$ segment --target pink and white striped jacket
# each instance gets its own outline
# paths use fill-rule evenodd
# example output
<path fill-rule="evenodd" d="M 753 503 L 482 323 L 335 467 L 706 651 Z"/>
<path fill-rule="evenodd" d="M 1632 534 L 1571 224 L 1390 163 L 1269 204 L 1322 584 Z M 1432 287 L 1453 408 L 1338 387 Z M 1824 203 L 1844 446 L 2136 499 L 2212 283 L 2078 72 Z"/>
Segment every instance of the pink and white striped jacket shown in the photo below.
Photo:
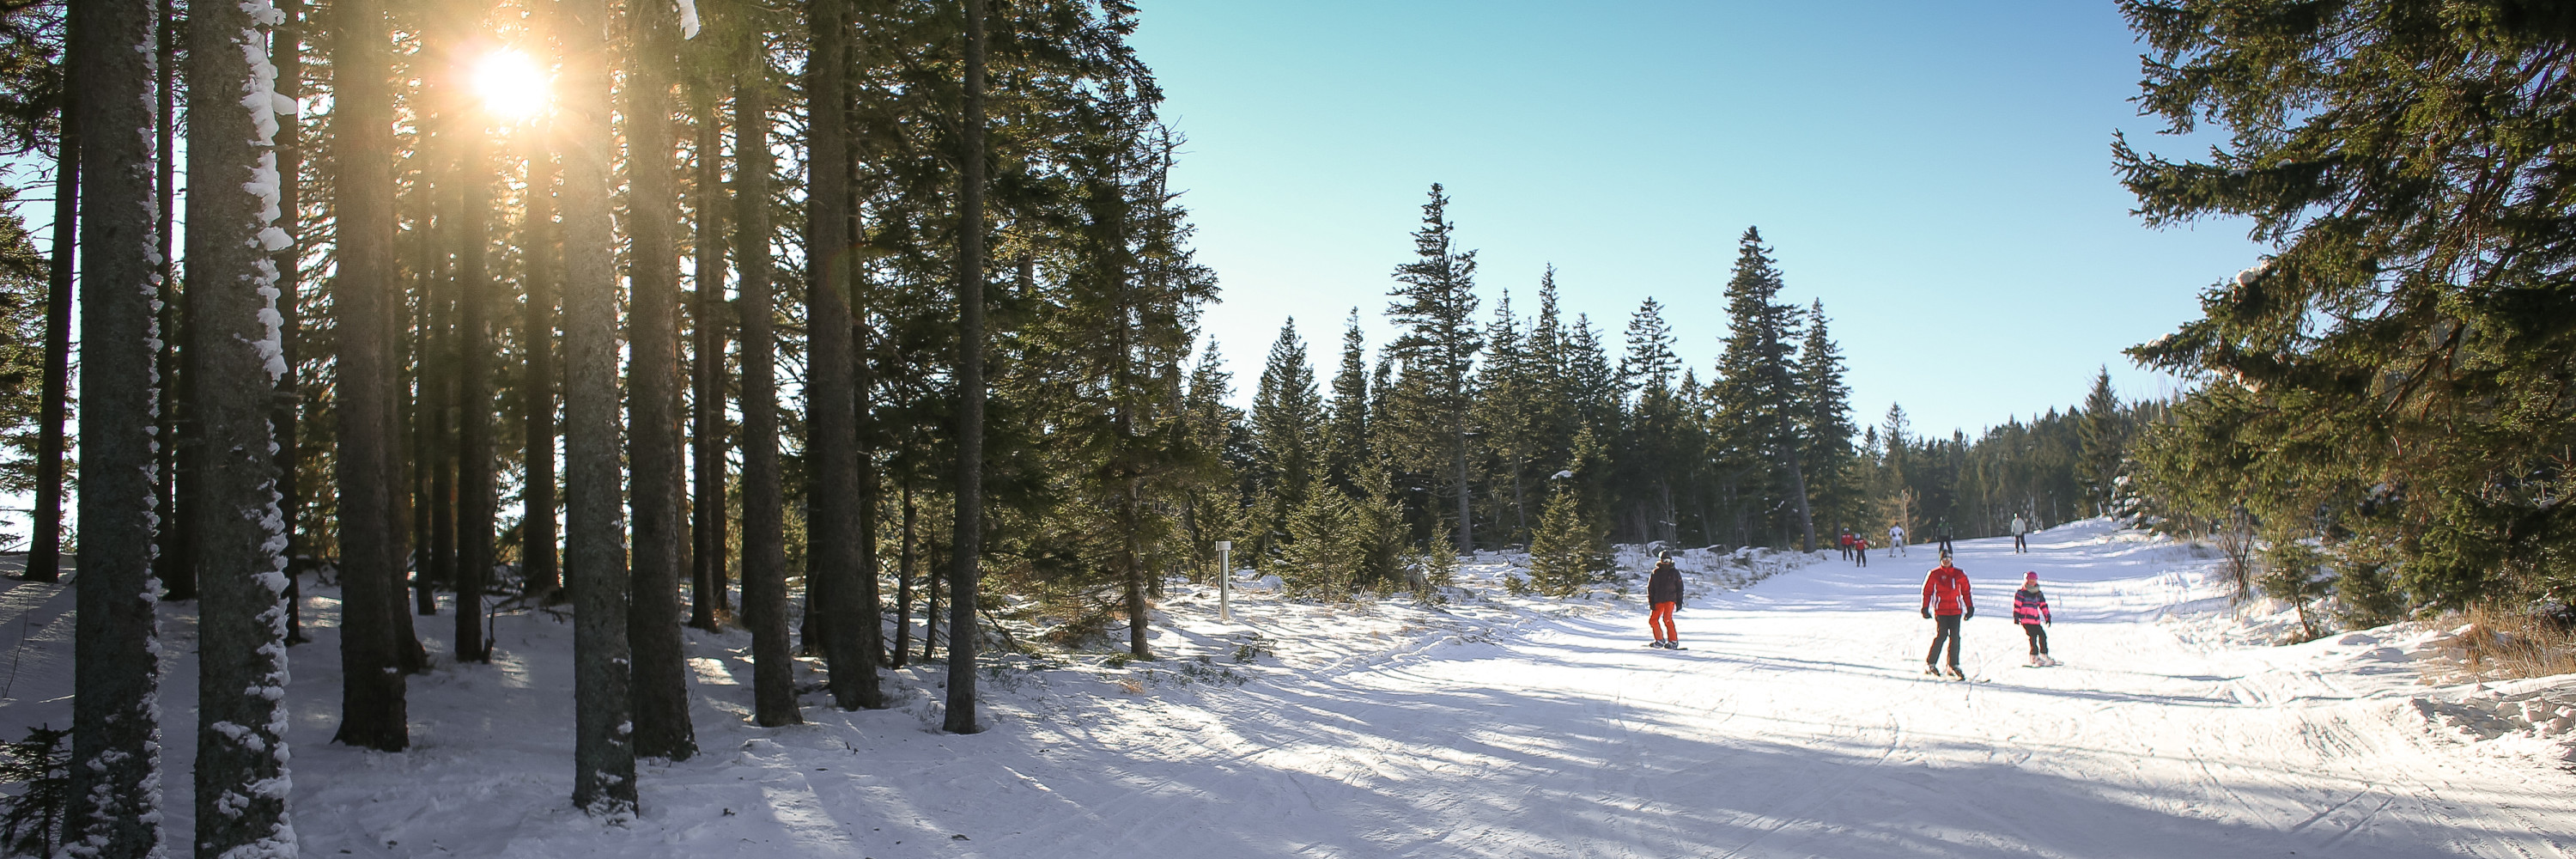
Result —
<path fill-rule="evenodd" d="M 2013 606 L 2014 612 L 2013 616 L 2015 624 L 2053 623 L 2048 604 L 2043 592 L 2039 588 L 2027 586 L 2015 591 Z"/>

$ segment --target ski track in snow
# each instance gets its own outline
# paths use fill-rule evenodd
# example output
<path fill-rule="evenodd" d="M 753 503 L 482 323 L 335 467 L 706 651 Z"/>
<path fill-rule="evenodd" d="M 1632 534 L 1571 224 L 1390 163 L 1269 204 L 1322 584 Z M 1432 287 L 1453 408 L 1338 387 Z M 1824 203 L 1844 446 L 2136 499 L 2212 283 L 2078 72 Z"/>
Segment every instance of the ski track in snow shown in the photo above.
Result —
<path fill-rule="evenodd" d="M 2283 648 L 2259 645 L 2203 585 L 2212 557 L 2094 521 L 2034 534 L 2032 554 L 2012 555 L 2009 538 L 1958 543 L 1982 613 L 1965 625 L 1967 684 L 1918 674 L 1931 625 L 1915 615 L 1929 546 L 1858 569 L 1829 555 L 1735 591 L 1720 580 L 1748 569 L 1706 552 L 1684 553 L 1691 598 L 1678 617 L 1686 652 L 1645 649 L 1637 554 L 1626 593 L 1565 601 L 1503 596 L 1507 560 L 1487 552 L 1439 610 L 1400 599 L 1353 607 L 1284 602 L 1259 589 L 1236 592 L 1236 623 L 1216 622 L 1213 589 L 1173 583 L 1153 633 L 1162 660 L 1110 667 L 1093 655 L 1050 667 L 1018 662 L 987 673 L 989 730 L 971 737 L 937 734 L 940 668 L 921 664 L 888 672 L 892 709 L 842 714 L 807 694 L 804 727 L 749 727 L 747 635 L 688 632 L 700 756 L 641 766 L 643 819 L 607 828 L 571 809 L 570 626 L 544 611 L 501 616 L 493 665 L 441 666 L 409 682 L 413 748 L 391 755 L 330 744 L 339 693 L 336 590 L 308 586 L 305 616 L 316 642 L 293 649 L 294 814 L 306 856 L 715 857 L 1907 857 L 2571 857 L 2576 846 L 2576 776 L 2560 769 L 2561 740 L 2515 735 L 2482 741 L 2426 722 L 2414 699 L 2447 692 L 2418 685 L 2409 652 L 2426 634 L 2403 626 Z M 69 710 L 68 588 L 11 581 L 0 602 L 16 680 L 0 703 L 0 727 L 64 722 Z M 168 832 L 184 845 L 194 730 L 193 606 L 163 605 Z M 2059 619 L 2050 640 L 2065 668 L 2030 669 L 2008 604 L 2024 570 L 2038 570 Z M 1272 654 L 1234 664 L 1235 647 L 1257 632 Z"/>

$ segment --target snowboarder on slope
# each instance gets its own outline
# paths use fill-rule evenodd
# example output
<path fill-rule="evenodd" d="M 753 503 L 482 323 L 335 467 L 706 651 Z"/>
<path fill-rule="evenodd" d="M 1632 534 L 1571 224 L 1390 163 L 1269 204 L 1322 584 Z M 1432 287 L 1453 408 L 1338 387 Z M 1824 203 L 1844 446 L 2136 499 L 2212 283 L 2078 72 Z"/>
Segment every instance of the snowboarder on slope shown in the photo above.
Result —
<path fill-rule="evenodd" d="M 1942 672 L 1936 663 L 1946 642 L 1948 649 L 1947 672 L 1950 677 L 1964 680 L 1965 676 L 1960 667 L 1960 623 L 1973 616 L 1974 610 L 1969 581 L 1962 571 L 1952 565 L 1950 553 L 1941 554 L 1939 566 L 1929 572 L 1923 588 L 1921 616 L 1936 621 L 1936 636 L 1926 657 L 1926 674 L 1939 676 Z"/>
<path fill-rule="evenodd" d="M 1673 561 L 1671 551 L 1660 552 L 1658 562 L 1649 574 L 1647 598 L 1650 604 L 1649 627 L 1655 640 L 1648 646 L 1671 649 L 1685 649 L 1679 643 L 1673 620 L 1673 615 L 1683 594 L 1683 582 Z"/>
<path fill-rule="evenodd" d="M 1892 524 L 1888 530 L 1888 547 L 1898 550 L 1900 555 L 1904 553 L 1905 539 L 1905 530 L 1899 525 Z"/>
<path fill-rule="evenodd" d="M 2016 553 L 2023 553 L 2028 551 L 2026 536 L 2029 530 L 2028 522 L 2021 514 L 2016 514 L 2011 521 L 2011 529 L 2014 535 Z"/>
<path fill-rule="evenodd" d="M 1855 535 L 1849 535 L 1847 539 L 1851 540 L 1855 550 L 1853 559 L 1856 567 L 1866 567 L 1867 557 L 1867 551 L 1869 544 L 1865 536 Z"/>
<path fill-rule="evenodd" d="M 2049 606 L 2039 585 L 2036 571 L 2028 571 L 2023 586 L 2014 593 L 2014 621 L 2024 629 L 2030 644 L 2030 666 L 2053 666 L 2059 664 L 2049 653 L 2045 625 L 2054 625 Z"/>

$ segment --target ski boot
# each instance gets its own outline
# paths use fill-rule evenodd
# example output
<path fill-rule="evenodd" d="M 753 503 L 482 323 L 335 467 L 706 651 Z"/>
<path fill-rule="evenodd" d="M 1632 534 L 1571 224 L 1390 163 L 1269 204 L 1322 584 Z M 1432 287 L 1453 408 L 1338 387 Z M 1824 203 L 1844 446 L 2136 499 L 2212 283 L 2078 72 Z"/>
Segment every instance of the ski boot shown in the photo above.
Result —
<path fill-rule="evenodd" d="M 1946 673 L 1949 677 L 1955 680 L 1967 680 L 1966 676 L 1959 666 L 1954 664 L 1948 667 Z"/>
<path fill-rule="evenodd" d="M 1942 673 L 1936 664 L 1927 663 L 1924 674 L 1929 676 L 1940 677 Z"/>

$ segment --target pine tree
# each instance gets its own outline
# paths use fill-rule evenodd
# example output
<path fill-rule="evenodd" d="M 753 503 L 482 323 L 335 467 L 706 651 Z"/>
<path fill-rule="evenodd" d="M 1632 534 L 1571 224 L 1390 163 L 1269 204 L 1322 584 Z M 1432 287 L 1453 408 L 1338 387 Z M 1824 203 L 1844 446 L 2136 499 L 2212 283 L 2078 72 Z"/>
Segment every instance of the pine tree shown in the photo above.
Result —
<path fill-rule="evenodd" d="M 83 86 L 71 120 L 75 128 L 100 130 L 82 137 L 79 240 L 82 264 L 79 523 L 72 779 L 64 842 L 83 844 L 92 855 L 120 859 L 157 855 L 160 845 L 158 682 L 158 652 L 152 579 L 155 381 L 153 362 L 156 234 L 150 216 L 156 207 L 149 138 L 136 130 L 150 128 L 151 55 L 133 50 L 151 37 L 152 7 L 140 0 L 99 0 L 70 6 L 69 75 Z"/>
<path fill-rule="evenodd" d="M 1271 349 L 1259 382 L 1251 415 L 1263 527 L 1249 556 L 1257 560 L 1275 554 L 1281 547 L 1289 517 L 1306 504 L 1313 493 L 1320 470 L 1321 420 L 1323 414 L 1307 352 L 1291 318 L 1282 328 Z"/>
<path fill-rule="evenodd" d="M 958 309 L 958 459 L 954 496 L 956 505 L 950 590 L 950 641 L 947 706 L 943 729 L 950 733 L 979 733 L 975 693 L 980 555 L 983 550 L 983 493 L 984 423 L 987 392 L 984 371 L 985 211 L 987 142 L 986 113 L 986 1 L 963 0 L 964 42 L 961 138 L 957 156 L 959 164 L 956 290 Z"/>
<path fill-rule="evenodd" d="M 1479 301 L 1474 293 L 1475 251 L 1455 248 L 1454 226 L 1444 214 L 1449 200 L 1440 184 L 1433 184 L 1423 210 L 1423 226 L 1414 233 L 1417 260 L 1397 267 L 1394 277 L 1401 285 L 1390 291 L 1389 316 L 1405 330 L 1390 345 L 1390 351 L 1405 363 L 1408 375 L 1421 374 L 1419 410 L 1426 424 L 1444 433 L 1441 453 L 1452 462 L 1449 475 L 1455 500 L 1456 545 L 1461 552 L 1474 552 L 1471 476 L 1469 472 L 1472 368 L 1482 343 L 1473 317 Z"/>
<path fill-rule="evenodd" d="M 771 727 L 802 723 L 794 691 L 793 653 L 789 635 L 784 530 L 784 484 L 779 455 L 779 428 L 771 248 L 770 187 L 775 166 L 769 143 L 768 70 L 758 39 L 744 39 L 745 65 L 735 80 L 734 120 L 738 215 L 736 219 L 742 349 L 740 409 L 743 416 L 743 618 L 753 640 L 755 724 Z"/>
<path fill-rule="evenodd" d="M 2084 500 L 2093 515 L 2107 515 L 2128 442 L 2128 422 L 2121 403 L 2112 389 L 2106 366 L 2100 368 L 2083 405 L 2080 425 L 2082 445 L 2081 454 Z"/>
<path fill-rule="evenodd" d="M 679 588 L 686 540 L 684 461 L 681 439 L 677 249 L 673 231 L 678 224 L 669 70 L 678 63 L 667 10 L 656 3 L 626 6 L 625 124 L 630 288 L 628 315 L 629 506 L 632 514 L 632 587 L 628 615 L 634 709 L 633 747 L 638 755 L 678 761 L 694 755 L 696 744 L 690 719 Z M 816 385 L 832 384 L 831 376 L 817 373 Z"/>
<path fill-rule="evenodd" d="M 395 320 L 402 304 L 395 255 L 393 100 L 390 85 L 391 27 L 381 0 L 342 0 L 336 5 L 332 63 L 336 73 L 333 159 L 340 167 L 332 205 L 338 268 L 330 286 L 336 344 L 334 392 L 338 409 L 337 477 L 341 579 L 343 583 L 342 720 L 333 741 L 381 751 L 400 751 L 408 745 L 406 690 L 401 670 L 416 642 L 409 637 L 403 589 L 403 518 L 394 489 L 402 484 L 397 454 Z"/>
<path fill-rule="evenodd" d="M 615 820 L 638 815 L 627 609 L 630 580 L 621 515 L 617 364 L 615 243 L 609 216 L 610 70 L 598 62 L 568 62 L 559 85 L 563 172 L 564 232 L 566 567 L 574 599 L 575 767 L 573 803 L 589 815 Z M 608 12 L 605 0 L 566 0 L 558 5 L 556 31 L 569 58 L 608 57 Z"/>
<path fill-rule="evenodd" d="M 1620 363 L 1622 385 L 1632 390 L 1670 389 L 1682 363 L 1672 350 L 1674 340 L 1670 326 L 1662 317 L 1660 303 L 1650 297 L 1643 301 L 1631 319 L 1626 332 L 1627 351 Z"/>
<path fill-rule="evenodd" d="M 1729 433 L 1724 442 L 1747 456 L 1767 461 L 1776 471 L 1777 488 L 1794 519 L 1788 524 L 1802 532 L 1804 549 L 1813 551 L 1815 538 L 1811 504 L 1799 454 L 1793 338 L 1797 336 L 1796 307 L 1775 302 L 1782 285 L 1781 277 L 1756 228 L 1748 228 L 1739 240 L 1739 254 L 1726 290 L 1729 302 L 1729 332 L 1720 360 L 1715 405 L 1728 418 Z"/>
<path fill-rule="evenodd" d="M 1531 542 L 1530 555 L 1533 585 L 1550 596 L 1571 596 L 1612 568 L 1608 529 L 1599 511 L 1601 470 L 1604 464 L 1599 443 L 1587 428 L 1577 435 L 1575 459 L 1551 479 L 1539 527 Z"/>
<path fill-rule="evenodd" d="M 1363 335 L 1355 306 L 1346 322 L 1339 368 L 1331 382 L 1331 395 L 1324 424 L 1321 457 L 1323 475 L 1345 494 L 1355 494 L 1383 471 L 1370 444 L 1370 390 Z"/>
<path fill-rule="evenodd" d="M 195 517 L 200 556 L 199 687 L 193 846 L 199 856 L 293 857 L 297 846 L 282 785 L 287 780 L 284 528 L 275 492 L 277 473 L 270 416 L 274 392 L 286 369 L 277 310 L 279 272 L 271 255 L 293 244 L 282 218 L 275 150 L 275 68 L 265 60 L 271 29 L 284 17 L 266 0 L 234 4 L 208 3 L 191 8 L 188 78 L 190 101 L 189 175 L 198 180 L 188 200 L 187 272 L 192 309 L 187 350 L 197 378 L 193 416 L 206 447 L 199 459 L 201 493 L 185 512 Z"/>
<path fill-rule="evenodd" d="M 1829 335 L 1829 322 L 1818 299 L 1807 308 L 1804 340 L 1797 355 L 1797 406 L 1795 419 L 1801 444 L 1801 458 L 1811 491 L 1821 509 L 1835 522 L 1856 522 L 1860 519 L 1859 497 L 1851 485 L 1854 429 L 1849 416 L 1849 390 L 1844 380 L 1845 369 L 1838 346 Z"/>

